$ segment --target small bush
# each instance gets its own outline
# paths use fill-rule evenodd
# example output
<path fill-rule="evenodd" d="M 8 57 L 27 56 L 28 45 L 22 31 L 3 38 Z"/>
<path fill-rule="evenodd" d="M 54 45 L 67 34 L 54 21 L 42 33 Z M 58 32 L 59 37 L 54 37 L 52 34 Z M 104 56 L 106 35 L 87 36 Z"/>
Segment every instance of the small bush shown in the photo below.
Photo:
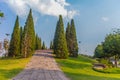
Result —
<path fill-rule="evenodd" d="M 110 60 L 104 59 L 100 59 L 99 62 L 106 65 L 107 67 L 112 68 L 113 66 L 112 62 L 108 61 Z"/>

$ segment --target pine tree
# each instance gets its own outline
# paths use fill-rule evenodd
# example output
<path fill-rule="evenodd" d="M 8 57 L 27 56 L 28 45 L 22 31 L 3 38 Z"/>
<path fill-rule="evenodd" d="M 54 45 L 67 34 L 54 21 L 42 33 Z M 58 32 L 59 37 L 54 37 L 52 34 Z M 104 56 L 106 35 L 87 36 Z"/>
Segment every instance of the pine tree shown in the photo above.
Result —
<path fill-rule="evenodd" d="M 21 42 L 22 46 L 21 51 L 22 49 L 21 53 L 24 58 L 28 57 L 27 56 L 27 46 L 28 48 L 27 44 L 28 46 L 27 38 L 26 34 L 27 36 L 26 32 L 27 30 L 26 23 L 23 30 L 22 38 L 22 42 L 21 40 L 22 44 Z"/>
<path fill-rule="evenodd" d="M 57 21 L 55 33 L 54 35 L 53 46 L 54 51 L 53 54 L 56 54 L 57 48 L 57 38 L 58 26 L 59 21 Z"/>
<path fill-rule="evenodd" d="M 70 39 L 70 45 L 69 43 L 70 46 L 70 50 L 69 48 L 70 52 L 70 56 L 75 57 L 79 56 L 78 55 L 78 45 L 77 41 L 76 32 L 74 21 L 72 18 L 71 22 L 70 33 L 71 38 L 70 36 L 71 41 Z"/>
<path fill-rule="evenodd" d="M 8 52 L 8 56 L 11 57 L 16 57 L 20 55 L 20 33 L 19 24 L 19 20 L 18 16 L 17 16 L 14 27 L 13 32 L 11 37 L 9 51 Z"/>
<path fill-rule="evenodd" d="M 71 40 L 70 30 L 70 26 L 69 22 L 68 22 L 66 30 L 66 36 L 67 46 L 69 53 L 70 56 L 70 48 L 71 44 L 70 46 Z"/>
<path fill-rule="evenodd" d="M 22 39 L 23 31 L 22 27 L 20 27 L 20 53 L 22 56 Z"/>
<path fill-rule="evenodd" d="M 50 45 L 50 49 L 53 49 L 53 42 L 51 40 Z"/>
<path fill-rule="evenodd" d="M 35 45 L 35 48 L 37 51 L 38 47 L 38 35 L 36 33 Z"/>
<path fill-rule="evenodd" d="M 36 35 L 36 40 L 35 49 L 37 50 L 41 49 L 41 38 L 38 37 L 38 35 Z"/>
<path fill-rule="evenodd" d="M 23 49 L 22 49 L 24 57 L 27 57 L 32 56 L 33 52 L 34 54 L 35 48 L 35 35 L 34 24 L 32 15 L 32 11 L 31 8 L 27 19 L 26 22 L 24 29 L 23 40 Z"/>
<path fill-rule="evenodd" d="M 46 49 L 46 47 L 44 42 L 43 40 L 42 49 L 42 50 Z"/>
<path fill-rule="evenodd" d="M 68 52 L 66 40 L 64 30 L 64 26 L 62 17 L 60 14 L 59 18 L 59 22 L 58 20 L 55 33 L 54 40 L 54 52 L 56 55 L 56 57 L 61 58 L 67 58 L 68 56 Z"/>
<path fill-rule="evenodd" d="M 41 39 L 42 38 L 38 37 L 38 49 L 41 49 Z"/>

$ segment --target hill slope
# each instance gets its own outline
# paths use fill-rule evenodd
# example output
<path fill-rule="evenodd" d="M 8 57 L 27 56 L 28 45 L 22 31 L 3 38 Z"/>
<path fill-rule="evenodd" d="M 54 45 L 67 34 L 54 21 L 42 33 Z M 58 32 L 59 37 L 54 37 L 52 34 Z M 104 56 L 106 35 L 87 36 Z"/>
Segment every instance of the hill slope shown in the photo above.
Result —
<path fill-rule="evenodd" d="M 96 61 L 87 57 L 81 56 L 81 54 L 78 58 L 74 58 L 62 59 L 56 59 L 56 60 L 65 74 L 72 80 L 120 80 L 120 74 L 115 74 L 103 73 L 97 72 L 92 69 L 92 63 Z"/>

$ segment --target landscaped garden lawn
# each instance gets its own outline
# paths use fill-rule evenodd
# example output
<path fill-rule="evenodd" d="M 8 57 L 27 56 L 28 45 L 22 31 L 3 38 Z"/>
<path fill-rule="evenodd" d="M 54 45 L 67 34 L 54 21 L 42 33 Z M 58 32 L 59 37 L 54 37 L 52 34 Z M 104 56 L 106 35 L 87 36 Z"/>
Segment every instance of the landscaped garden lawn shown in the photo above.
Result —
<path fill-rule="evenodd" d="M 30 58 L 16 59 L 6 58 L 2 58 L 4 59 L 0 59 L 0 80 L 8 80 L 15 76 L 17 74 L 24 69 L 25 65 L 29 62 Z"/>
<path fill-rule="evenodd" d="M 93 63 L 96 61 L 87 57 L 81 56 L 81 54 L 78 58 L 74 58 L 62 59 L 56 59 L 56 60 L 63 71 L 66 75 L 67 76 L 72 80 L 120 80 L 120 74 L 114 74 L 114 72 L 112 73 L 105 73 L 94 71 L 92 68 L 92 63 Z M 117 69 L 113 69 L 111 70 L 115 70 Z"/>

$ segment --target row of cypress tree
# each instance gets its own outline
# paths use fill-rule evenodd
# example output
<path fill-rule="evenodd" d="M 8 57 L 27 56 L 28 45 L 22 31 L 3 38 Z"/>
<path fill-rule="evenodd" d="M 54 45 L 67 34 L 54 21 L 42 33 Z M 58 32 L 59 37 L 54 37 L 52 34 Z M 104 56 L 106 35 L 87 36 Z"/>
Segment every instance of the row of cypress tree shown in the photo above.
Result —
<path fill-rule="evenodd" d="M 69 53 L 69 56 L 73 57 L 77 57 L 78 55 L 78 46 L 77 39 L 75 26 L 74 21 L 72 18 L 71 23 L 70 25 L 69 22 L 68 22 L 66 30 L 66 37 L 67 45 Z"/>
<path fill-rule="evenodd" d="M 42 42 L 41 38 L 36 34 L 35 46 L 35 50 L 42 50 L 47 49 L 47 48 L 44 41 Z"/>
<path fill-rule="evenodd" d="M 10 42 L 10 44 L 8 52 L 8 56 L 11 57 L 26 57 L 24 58 L 31 56 L 33 55 L 31 54 L 33 54 L 35 50 L 42 49 L 46 49 L 45 43 L 41 44 L 41 38 L 39 38 L 37 34 L 35 36 L 34 23 L 32 15 L 32 11 L 31 8 L 25 24 L 24 29 L 21 28 L 19 24 L 19 20 L 18 16 L 17 16 L 14 27 Z M 54 37 L 54 41 L 50 43 L 50 49 L 54 49 L 54 53 L 55 53 L 57 57 L 62 58 L 67 58 L 68 56 L 77 57 L 78 55 L 78 46 L 77 42 L 75 26 L 73 18 L 71 21 L 71 24 L 68 23 L 66 30 L 66 34 L 64 31 L 64 25 L 63 20 L 61 15 L 60 14 L 59 19 L 57 22 L 56 29 Z"/>
<path fill-rule="evenodd" d="M 32 12 L 31 8 L 27 18 L 24 28 L 23 30 L 21 26 L 20 28 L 19 21 L 19 20 L 18 16 L 17 16 L 14 27 L 13 32 L 11 36 L 11 38 L 8 52 L 8 56 L 11 57 L 22 57 L 26 58 L 27 57 L 32 56 L 33 52 L 34 54 L 35 49 L 40 49 L 41 47 L 41 39 L 37 36 L 39 35 L 35 35 L 34 24 L 32 13 Z"/>
<path fill-rule="evenodd" d="M 70 25 L 68 21 L 68 24 L 66 30 L 66 34 L 64 31 L 64 25 L 63 20 L 61 14 L 59 17 L 59 20 L 57 21 L 56 30 L 55 32 L 53 44 L 54 54 L 56 54 L 56 57 L 61 58 L 68 58 L 68 56 L 75 57 L 79 56 L 78 55 L 78 45 L 76 35 L 76 31 L 74 21 L 72 18 L 71 23 Z"/>

